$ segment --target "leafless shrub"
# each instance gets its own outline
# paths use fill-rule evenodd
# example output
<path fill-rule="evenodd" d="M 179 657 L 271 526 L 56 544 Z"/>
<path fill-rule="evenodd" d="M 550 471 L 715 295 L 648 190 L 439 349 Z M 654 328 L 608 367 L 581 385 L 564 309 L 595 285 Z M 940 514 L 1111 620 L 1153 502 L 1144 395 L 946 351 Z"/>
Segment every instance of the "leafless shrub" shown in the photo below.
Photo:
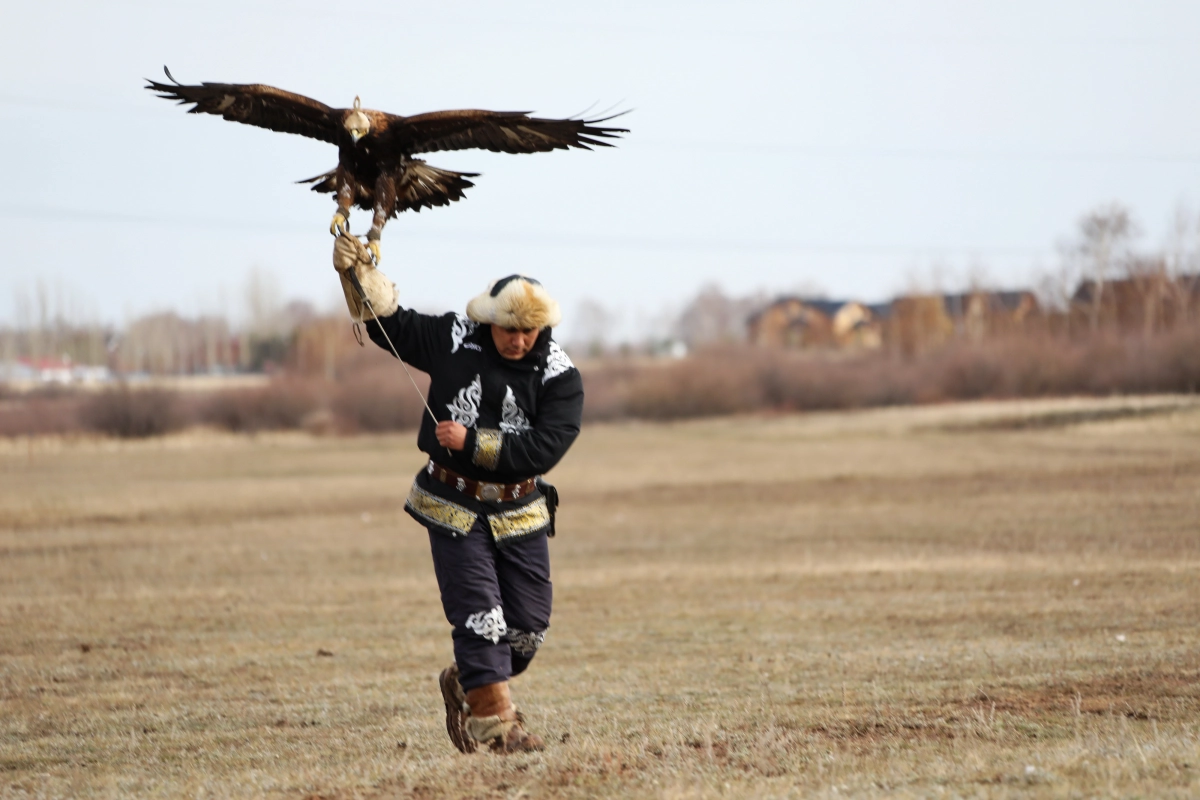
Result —
<path fill-rule="evenodd" d="M 619 419 L 628 416 L 627 404 L 632 382 L 641 372 L 643 367 L 631 361 L 625 360 L 618 360 L 590 366 L 582 372 L 585 400 L 583 413 L 585 422 Z"/>
<path fill-rule="evenodd" d="M 631 380 L 625 406 L 627 415 L 647 419 L 669 419 L 719 415 L 749 411 L 764 406 L 761 381 L 757 379 L 755 364 L 732 359 L 724 352 L 705 357 L 700 356 L 662 366 L 645 369 Z"/>
<path fill-rule="evenodd" d="M 1200 386 L 1200 328 L 1175 332 L 1153 340 L 1132 340 L 1111 344 L 1095 358 L 1097 371 L 1095 378 L 1098 390 L 1105 392 L 1195 392 Z"/>
<path fill-rule="evenodd" d="M 1194 393 L 1200 392 L 1200 328 L 1193 327 L 1189 330 L 1179 331 L 1169 336 L 1164 345 L 1162 355 L 1158 362 L 1162 390 L 1167 391 Z"/>
<path fill-rule="evenodd" d="M 7 437 L 50 435 L 78 432 L 80 428 L 79 409 L 81 397 L 59 393 L 48 394 L 39 392 L 23 393 L 10 392 L 0 398 L 0 436 Z"/>
<path fill-rule="evenodd" d="M 761 411 L 818 411 L 985 398 L 1200 392 L 1200 324 L 1150 336 L 1105 332 L 1073 339 L 1040 333 L 970 343 L 960 342 L 907 358 L 880 351 L 853 354 L 773 349 L 740 345 L 713 347 L 678 361 L 615 359 L 584 368 L 585 422 L 631 418 L 665 420 Z M 159 391 L 121 389 L 93 395 L 64 387 L 0 395 L 0 436 L 59 434 L 89 429 L 118 436 L 150 436 L 190 424 L 207 424 L 236 432 L 297 429 L 318 433 L 376 432 L 411 429 L 420 425 L 429 378 L 417 372 L 418 391 L 392 363 L 358 363 L 334 384 L 317 377 L 280 377 L 264 388 L 231 390 L 196 396 Z"/>
<path fill-rule="evenodd" d="M 1086 393 L 1089 368 L 1086 349 L 1062 341 L 1047 347 L 1046 341 L 1021 339 L 1006 343 L 995 351 L 994 361 L 1005 373 L 1004 389 L 1007 396 L 1032 397 Z"/>
<path fill-rule="evenodd" d="M 825 410 L 847 408 L 858 404 L 859 387 L 856 386 L 859 369 L 817 358 L 806 359 L 773 354 L 773 358 L 757 358 L 755 374 L 762 388 L 762 396 L 768 408 L 783 410 Z"/>
<path fill-rule="evenodd" d="M 100 433 L 123 438 L 142 438 L 164 434 L 182 427 L 185 420 L 181 415 L 176 393 L 157 389 L 131 389 L 125 386 L 88 396 L 79 407 L 79 418 L 84 428 Z"/>
<path fill-rule="evenodd" d="M 585 373 L 587 419 L 639 418 L 670 419 L 765 410 L 828 410 L 969 399 L 1200 391 L 1200 326 L 1151 338 L 1100 334 L 1076 341 L 1044 335 L 1018 336 L 974 344 L 958 343 L 906 360 L 878 352 L 850 355 L 740 347 L 705 351 L 687 359 L 666 364 L 604 365 Z"/>
<path fill-rule="evenodd" d="M 992 352 L 982 352 L 975 348 L 955 348 L 944 356 L 941 363 L 940 388 L 944 397 L 958 399 L 972 399 L 1001 396 L 1007 394 L 1006 380 L 1009 376 L 1006 372 L 1003 361 Z"/>
<path fill-rule="evenodd" d="M 332 411 L 343 429 L 354 431 L 376 432 L 411 429 L 418 427 L 425 409 L 423 401 L 428 385 L 428 378 L 420 373 L 413 373 L 420 387 L 419 392 L 404 374 L 389 364 L 387 370 L 377 368 L 351 377 L 339 384 L 332 401 Z"/>
<path fill-rule="evenodd" d="M 215 393 L 200 402 L 196 415 L 198 421 L 236 432 L 253 432 L 267 430 L 299 429 L 308 416 L 321 406 L 320 392 L 312 382 L 285 379 L 276 381 L 261 389 L 231 390 Z"/>

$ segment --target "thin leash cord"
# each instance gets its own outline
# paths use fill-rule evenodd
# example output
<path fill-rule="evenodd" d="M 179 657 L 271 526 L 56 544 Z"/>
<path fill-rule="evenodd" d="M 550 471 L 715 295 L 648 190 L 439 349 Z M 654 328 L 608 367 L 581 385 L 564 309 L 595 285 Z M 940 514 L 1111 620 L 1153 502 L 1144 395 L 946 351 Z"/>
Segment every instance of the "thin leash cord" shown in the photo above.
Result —
<path fill-rule="evenodd" d="M 403 368 L 430 417 L 434 421 L 435 425 L 439 422 L 408 368 L 396 349 L 381 322 L 378 327 L 389 347 Z M 374 318 L 379 322 L 379 317 L 365 293 L 354 268 L 345 270 L 352 284 Z M 446 447 L 447 453 L 452 455 L 450 449 Z"/>

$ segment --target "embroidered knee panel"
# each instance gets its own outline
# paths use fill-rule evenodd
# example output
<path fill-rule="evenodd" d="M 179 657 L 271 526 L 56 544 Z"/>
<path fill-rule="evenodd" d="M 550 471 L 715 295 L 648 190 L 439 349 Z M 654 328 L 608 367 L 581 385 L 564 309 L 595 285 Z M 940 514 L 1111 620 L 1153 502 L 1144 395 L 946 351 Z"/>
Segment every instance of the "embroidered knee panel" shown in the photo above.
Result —
<path fill-rule="evenodd" d="M 546 634 L 545 630 L 538 632 L 525 631 L 509 628 L 506 637 L 512 649 L 521 655 L 527 657 L 532 657 L 544 641 Z"/>
<path fill-rule="evenodd" d="M 490 640 L 493 644 L 497 644 L 501 638 L 506 636 L 508 630 L 501 605 L 488 610 L 471 614 L 466 620 L 465 625 L 468 629 L 485 639 Z"/>

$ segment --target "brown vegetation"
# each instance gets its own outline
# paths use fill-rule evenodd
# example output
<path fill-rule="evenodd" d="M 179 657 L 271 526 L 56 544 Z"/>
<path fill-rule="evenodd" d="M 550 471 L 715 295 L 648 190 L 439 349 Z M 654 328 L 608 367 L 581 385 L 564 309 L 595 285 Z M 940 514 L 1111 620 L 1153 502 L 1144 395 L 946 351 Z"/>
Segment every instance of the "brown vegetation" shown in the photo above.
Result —
<path fill-rule="evenodd" d="M 880 350 L 843 354 L 818 353 L 743 345 L 708 348 L 683 359 L 597 361 L 584 365 L 585 420 L 630 419 L 668 420 L 760 411 L 806 411 L 863 408 L 989 398 L 1200 392 L 1200 325 L 1151 336 L 1100 335 L 1071 339 L 1041 333 L 993 338 L 975 343 L 963 340 L 908 358 Z M 336 380 L 290 372 L 280 373 L 267 387 L 192 393 L 173 398 L 161 391 L 129 389 L 75 394 L 64 389 L 0 396 L 0 436 L 95 431 L 117 436 L 146 436 L 197 424 L 235 432 L 307 429 L 322 432 L 379 432 L 412 429 L 420 423 L 428 377 L 416 371 L 417 390 L 393 358 L 366 350 L 341 367 Z"/>
<path fill-rule="evenodd" d="M 177 396 L 173 393 L 157 389 L 135 391 L 123 386 L 84 397 L 79 408 L 79 420 L 84 429 L 112 436 L 127 438 L 141 438 L 161 435 L 182 427 L 183 421 Z"/>
<path fill-rule="evenodd" d="M 79 394 L 55 387 L 48 387 L 29 392 L 6 391 L 0 383 L 0 437 L 36 436 L 71 433 L 80 430 L 79 409 L 81 399 Z"/>
<path fill-rule="evenodd" d="M 234 432 L 255 432 L 267 430 L 294 430 L 302 427 L 305 422 L 321 405 L 320 389 L 311 382 L 281 378 L 262 388 L 216 392 L 195 402 L 194 416 L 199 423 Z"/>
<path fill-rule="evenodd" d="M 825 354 L 747 347 L 712 348 L 682 360 L 657 362 L 633 368 L 623 364 L 598 365 L 584 372 L 588 419 L 673 419 L 757 411 L 830 410 L 973 399 L 1200 391 L 1200 327 L 1191 327 L 1155 337 L 1096 336 L 1077 341 L 1040 335 L 995 339 L 976 344 L 962 341 L 907 360 L 879 352 L 836 357 Z"/>

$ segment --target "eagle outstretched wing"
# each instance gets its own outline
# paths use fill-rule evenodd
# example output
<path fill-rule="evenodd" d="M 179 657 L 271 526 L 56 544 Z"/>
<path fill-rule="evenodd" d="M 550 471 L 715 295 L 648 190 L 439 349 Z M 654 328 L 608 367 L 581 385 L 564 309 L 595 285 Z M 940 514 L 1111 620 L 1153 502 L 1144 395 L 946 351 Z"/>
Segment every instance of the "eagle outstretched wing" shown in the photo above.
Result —
<path fill-rule="evenodd" d="M 419 153 L 476 148 L 505 153 L 531 153 L 573 148 L 590 149 L 594 146 L 613 146 L 604 139 L 616 139 L 629 130 L 598 125 L 621 114 L 592 119 L 546 119 L 528 116 L 530 112 L 501 112 L 471 109 L 427 113 L 408 117 L 388 115 L 388 130 L 393 148 L 404 153 Z"/>
<path fill-rule="evenodd" d="M 276 131 L 298 134 L 330 143 L 337 144 L 342 112 L 305 96 L 262 84 L 237 84 L 203 83 L 199 85 L 184 85 L 177 82 L 164 66 L 164 71 L 173 84 L 164 84 L 149 80 L 146 88 L 158 92 L 161 98 L 178 100 L 180 104 L 194 103 L 187 113 L 207 113 L 221 116 L 226 119 Z"/>

